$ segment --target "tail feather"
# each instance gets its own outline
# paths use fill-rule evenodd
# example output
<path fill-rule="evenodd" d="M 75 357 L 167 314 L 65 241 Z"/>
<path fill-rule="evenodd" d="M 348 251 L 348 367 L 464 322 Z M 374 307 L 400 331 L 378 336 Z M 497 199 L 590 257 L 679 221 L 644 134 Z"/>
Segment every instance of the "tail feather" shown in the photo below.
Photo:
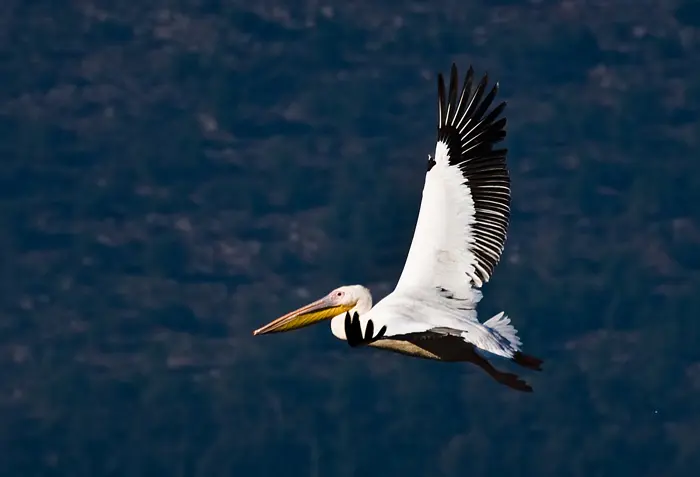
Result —
<path fill-rule="evenodd" d="M 496 332 L 509 343 L 514 352 L 519 352 L 522 343 L 517 335 L 517 331 L 511 323 L 511 321 L 504 312 L 500 312 L 485 322 L 484 326 Z"/>

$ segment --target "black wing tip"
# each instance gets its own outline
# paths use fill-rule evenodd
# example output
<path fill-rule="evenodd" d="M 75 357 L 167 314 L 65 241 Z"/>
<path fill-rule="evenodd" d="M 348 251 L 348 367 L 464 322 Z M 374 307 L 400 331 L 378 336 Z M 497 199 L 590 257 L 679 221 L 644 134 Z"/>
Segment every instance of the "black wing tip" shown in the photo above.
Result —
<path fill-rule="evenodd" d="M 450 166 L 496 153 L 500 153 L 505 160 L 506 148 L 494 150 L 495 145 L 505 140 L 507 135 L 507 119 L 503 114 L 508 102 L 504 100 L 494 105 L 494 101 L 500 89 L 500 82 L 496 81 L 486 95 L 489 78 L 489 74 L 487 70 L 474 88 L 474 66 L 470 64 L 460 89 L 457 63 L 452 61 L 449 88 L 446 92 L 445 76 L 442 72 L 438 73 L 438 115 L 437 140 L 447 144 Z"/>
<path fill-rule="evenodd" d="M 451 67 L 451 72 L 458 73 L 458 70 L 457 63 L 453 61 Z M 467 73 L 467 75 L 473 75 L 474 69 L 472 64 L 470 64 Z"/>
<path fill-rule="evenodd" d="M 500 89 L 500 82 L 496 81 L 487 95 L 483 97 L 489 81 L 489 74 L 487 70 L 479 80 L 476 87 L 472 89 L 474 82 L 474 67 L 470 64 L 467 73 L 464 77 L 464 81 L 460 88 L 458 69 L 455 61 L 451 65 L 449 90 L 445 87 L 445 76 L 442 72 L 438 72 L 438 134 L 448 132 L 441 130 L 450 129 L 459 129 L 465 122 L 482 119 L 493 102 Z M 485 115 L 490 121 L 482 126 L 486 128 L 490 125 L 496 125 L 505 132 L 505 123 L 496 123 L 507 105 L 507 101 L 500 101 L 490 112 L 499 111 L 492 117 Z"/>
<path fill-rule="evenodd" d="M 368 345 L 382 338 L 385 334 L 387 330 L 386 325 L 382 326 L 376 335 L 374 335 L 374 324 L 371 319 L 367 321 L 365 332 L 363 333 L 361 326 L 359 314 L 355 311 L 351 317 L 350 312 L 346 312 L 344 324 L 347 344 L 353 348 L 364 345 Z"/>

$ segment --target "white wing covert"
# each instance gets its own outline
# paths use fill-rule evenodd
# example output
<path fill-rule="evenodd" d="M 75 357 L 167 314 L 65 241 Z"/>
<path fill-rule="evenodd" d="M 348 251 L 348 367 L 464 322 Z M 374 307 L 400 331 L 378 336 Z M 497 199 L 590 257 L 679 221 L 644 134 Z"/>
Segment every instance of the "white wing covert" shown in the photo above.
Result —
<path fill-rule="evenodd" d="M 498 82 L 484 98 L 488 80 L 486 74 L 472 91 L 474 72 L 470 66 L 459 95 L 457 69 L 453 63 L 447 98 L 442 73 L 438 77 L 438 112 L 437 143 L 434 158 L 429 158 L 421 205 L 412 243 L 396 291 L 432 287 L 451 294 L 456 298 L 479 300 L 481 294 L 472 287 L 479 288 L 489 280 L 500 259 L 505 244 L 510 214 L 510 179 L 506 164 L 507 149 L 493 149 L 495 145 L 506 137 L 506 118 L 499 118 L 505 107 L 505 101 L 488 111 L 498 91 Z"/>

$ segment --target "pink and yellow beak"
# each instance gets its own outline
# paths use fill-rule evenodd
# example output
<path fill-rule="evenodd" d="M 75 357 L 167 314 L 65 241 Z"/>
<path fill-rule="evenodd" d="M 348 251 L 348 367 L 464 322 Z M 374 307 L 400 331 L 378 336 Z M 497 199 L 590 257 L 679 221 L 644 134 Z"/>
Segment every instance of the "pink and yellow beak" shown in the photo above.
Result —
<path fill-rule="evenodd" d="M 353 308 L 354 304 L 335 304 L 329 297 L 325 297 L 287 314 L 254 331 L 252 335 L 258 335 L 271 333 L 291 331 L 297 329 L 309 326 L 324 320 L 329 319 L 346 312 Z"/>

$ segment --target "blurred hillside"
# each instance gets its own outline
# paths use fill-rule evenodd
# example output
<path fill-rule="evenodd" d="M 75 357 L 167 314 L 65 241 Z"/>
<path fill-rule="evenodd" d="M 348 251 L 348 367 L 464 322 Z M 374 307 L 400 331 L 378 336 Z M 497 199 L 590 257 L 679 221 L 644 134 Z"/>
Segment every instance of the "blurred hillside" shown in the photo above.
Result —
<path fill-rule="evenodd" d="M 6 0 L 0 10 L 0 219 L 0 475 L 15 476 L 419 476 L 691 476 L 700 465 L 700 295 L 700 163 L 700 4 L 694 1 L 450 0 L 393 2 L 186 0 L 64 2 Z M 252 338 L 253 328 L 342 284 L 365 283 L 379 299 L 391 290 L 400 273 L 416 220 L 427 155 L 435 148 L 435 77 L 454 62 L 500 82 L 502 98 L 507 100 L 509 160 L 513 184 L 513 215 L 505 254 L 479 308 L 482 316 L 505 309 L 513 318 L 528 351 L 546 360 L 544 373 L 524 376 L 536 389 L 524 396 L 494 383 L 476 367 L 426 362 L 373 350 L 351 350 L 323 325 L 296 333 Z"/>

